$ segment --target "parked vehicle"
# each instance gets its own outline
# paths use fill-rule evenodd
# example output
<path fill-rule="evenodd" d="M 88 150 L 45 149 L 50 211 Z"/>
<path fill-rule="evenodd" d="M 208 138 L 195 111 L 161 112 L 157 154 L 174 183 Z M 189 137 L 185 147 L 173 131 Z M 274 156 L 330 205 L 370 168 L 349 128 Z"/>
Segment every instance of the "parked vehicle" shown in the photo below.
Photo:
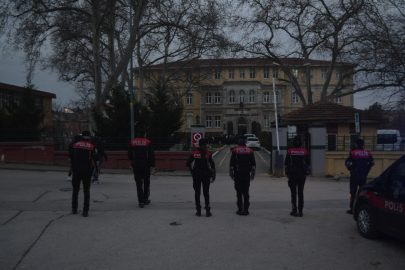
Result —
<path fill-rule="evenodd" d="M 248 138 L 255 137 L 257 136 L 254 134 L 244 134 L 244 136 Z"/>
<path fill-rule="evenodd" d="M 355 198 L 353 216 L 357 224 L 359 233 L 364 237 L 369 238 L 373 238 L 377 237 L 379 232 L 383 232 L 397 238 L 405 241 L 405 154 L 389 167 L 378 177 L 359 188 Z"/>
<path fill-rule="evenodd" d="M 397 130 L 378 130 L 377 133 L 377 150 L 380 151 L 396 151 L 403 150 L 404 148 L 404 140 L 405 139 L 400 136 L 400 132 Z"/>
<path fill-rule="evenodd" d="M 250 137 L 248 138 L 247 139 L 246 146 L 253 149 L 260 149 L 261 146 L 260 143 L 259 139 L 256 137 Z"/>

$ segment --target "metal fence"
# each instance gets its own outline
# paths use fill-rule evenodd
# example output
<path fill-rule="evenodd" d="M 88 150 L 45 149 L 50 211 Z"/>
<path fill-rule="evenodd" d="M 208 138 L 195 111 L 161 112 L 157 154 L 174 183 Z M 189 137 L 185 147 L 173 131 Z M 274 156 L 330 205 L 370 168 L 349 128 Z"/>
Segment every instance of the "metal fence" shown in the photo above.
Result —
<path fill-rule="evenodd" d="M 360 136 L 356 134 L 353 134 L 345 136 L 336 136 L 336 134 L 328 134 L 326 137 L 326 151 L 351 151 L 355 149 L 355 143 L 358 138 L 363 139 L 365 143 L 364 145 L 364 149 L 370 151 L 405 151 L 405 140 L 401 138 L 398 139 L 389 143 L 387 142 L 381 141 L 381 138 L 376 136 Z"/>
<path fill-rule="evenodd" d="M 47 136 L 43 134 L 25 134 L 21 135 L 15 135 L 13 136 L 9 135 L 5 136 L 0 134 L 0 141 L 3 142 L 55 142 L 55 151 L 67 151 L 70 143 L 74 140 L 74 136 Z M 165 137 L 151 138 L 147 137 L 152 143 L 154 150 L 165 151 L 186 151 L 190 150 L 189 141 L 191 140 L 187 137 Z M 103 146 L 106 151 L 127 151 L 130 145 L 131 139 L 130 137 L 102 137 Z"/>

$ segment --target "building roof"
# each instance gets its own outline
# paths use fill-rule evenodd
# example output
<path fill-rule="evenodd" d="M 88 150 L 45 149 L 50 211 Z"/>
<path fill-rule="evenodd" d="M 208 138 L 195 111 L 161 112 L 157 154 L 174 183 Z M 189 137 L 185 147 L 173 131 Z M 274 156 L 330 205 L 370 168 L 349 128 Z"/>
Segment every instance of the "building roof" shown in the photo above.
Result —
<path fill-rule="evenodd" d="M 187 61 L 181 61 L 168 63 L 166 64 L 167 68 L 181 68 L 179 67 L 188 68 L 221 67 L 228 67 L 232 66 L 239 67 L 269 66 L 278 66 L 273 64 L 273 60 L 266 58 L 228 58 L 226 59 L 199 59 L 193 60 L 187 63 Z M 281 62 L 285 65 L 291 67 L 301 67 L 305 64 L 305 60 L 300 58 L 280 58 Z M 309 59 L 310 67 L 314 67 L 321 66 L 327 67 L 330 65 L 330 61 L 316 60 Z M 156 64 L 148 67 L 148 69 L 156 69 L 158 70 L 163 68 L 163 64 Z M 335 66 L 350 66 L 354 67 L 353 64 L 341 62 L 337 62 Z M 134 68 L 135 72 L 139 68 Z"/>
<path fill-rule="evenodd" d="M 17 86 L 3 83 L 0 83 L 0 89 L 3 90 L 8 90 L 12 91 L 21 92 L 24 90 L 24 87 Z M 56 95 L 53 93 L 46 92 L 37 90 L 34 90 L 33 88 L 32 93 L 35 95 L 52 98 L 56 98 Z"/>
<path fill-rule="evenodd" d="M 299 124 L 322 123 L 354 123 L 355 114 L 358 113 L 360 114 L 360 118 L 362 123 L 377 123 L 388 120 L 388 118 L 383 116 L 374 114 L 367 111 L 357 109 L 340 105 L 327 101 L 319 101 L 284 115 L 281 118 L 281 122 L 288 124 Z"/>

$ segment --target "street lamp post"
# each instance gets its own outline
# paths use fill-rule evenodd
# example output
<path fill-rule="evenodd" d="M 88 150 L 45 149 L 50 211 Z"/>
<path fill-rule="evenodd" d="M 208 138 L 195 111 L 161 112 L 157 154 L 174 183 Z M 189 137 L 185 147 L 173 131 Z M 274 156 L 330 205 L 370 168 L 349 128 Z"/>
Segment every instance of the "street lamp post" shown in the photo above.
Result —
<path fill-rule="evenodd" d="M 134 109 L 133 105 L 134 103 L 133 83 L 133 57 L 132 44 L 133 40 L 132 31 L 133 26 L 132 25 L 132 0 L 129 0 L 130 4 L 130 46 L 131 50 L 130 67 L 130 105 L 131 111 L 130 109 L 131 117 L 131 124 L 130 122 L 131 130 L 131 140 L 133 140 L 135 136 L 134 135 Z"/>

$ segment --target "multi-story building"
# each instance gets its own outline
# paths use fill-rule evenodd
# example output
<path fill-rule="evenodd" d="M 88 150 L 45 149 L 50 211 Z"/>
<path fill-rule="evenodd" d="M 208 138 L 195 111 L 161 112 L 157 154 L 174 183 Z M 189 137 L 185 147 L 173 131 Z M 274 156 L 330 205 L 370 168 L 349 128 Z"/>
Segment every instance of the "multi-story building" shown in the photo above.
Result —
<path fill-rule="evenodd" d="M 33 102 L 35 102 L 36 106 L 42 109 L 45 115 L 42 125 L 44 127 L 52 127 L 52 99 L 56 99 L 56 95 L 52 93 L 36 90 L 32 90 L 32 94 L 34 98 Z M 20 100 L 21 94 L 25 88 L 17 86 L 3 83 L 0 83 L 0 110 L 4 109 L 12 103 L 20 105 Z"/>
<path fill-rule="evenodd" d="M 290 84 L 288 75 L 284 73 L 280 67 L 268 59 L 260 58 L 245 58 L 241 59 L 201 59 L 188 63 L 177 63 L 164 69 L 162 64 L 150 66 L 144 73 L 144 88 L 146 98 L 154 80 L 161 80 L 164 73 L 164 78 L 169 78 L 170 85 L 175 93 L 183 99 L 185 106 L 185 124 L 181 130 L 189 132 L 192 124 L 196 124 L 197 118 L 206 128 L 206 133 L 214 135 L 219 134 L 234 134 L 255 133 L 270 130 L 270 123 L 275 119 L 274 99 L 272 78 L 275 77 L 275 100 L 278 114 L 282 115 L 302 107 L 302 103 Z M 309 60 L 310 69 L 311 87 L 314 102 L 319 101 L 330 63 L 329 61 Z M 283 63 L 289 67 L 299 83 L 306 97 L 306 78 L 304 60 L 292 58 L 283 59 Z M 339 81 L 343 70 L 350 69 L 354 67 L 343 63 L 338 63 L 329 86 L 329 94 Z M 353 95 L 336 98 L 333 101 L 346 106 L 353 106 Z M 135 93 L 139 99 L 139 73 L 135 69 Z M 347 85 L 343 92 L 353 89 L 352 77 L 345 84 Z"/>

